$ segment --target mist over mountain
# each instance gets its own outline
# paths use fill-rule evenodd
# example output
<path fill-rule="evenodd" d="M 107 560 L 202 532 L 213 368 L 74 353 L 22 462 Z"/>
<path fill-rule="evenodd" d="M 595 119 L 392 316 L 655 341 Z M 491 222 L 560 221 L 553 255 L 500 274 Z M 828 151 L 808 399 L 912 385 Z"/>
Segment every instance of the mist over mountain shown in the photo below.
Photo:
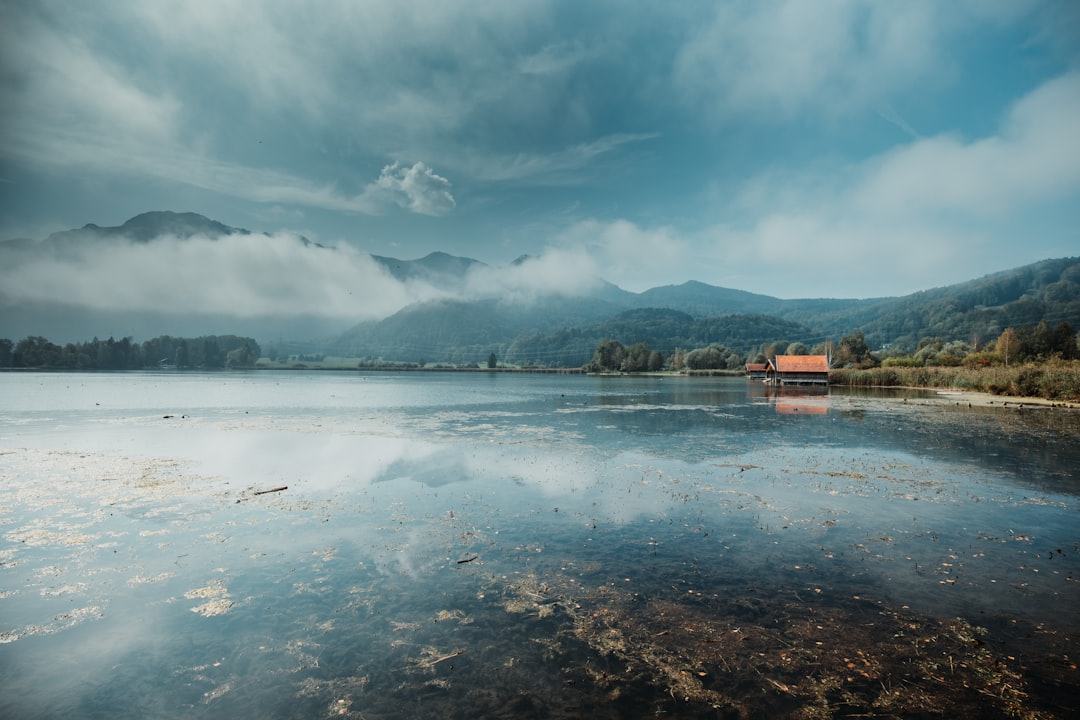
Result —
<path fill-rule="evenodd" d="M 424 281 L 441 288 L 463 287 L 464 280 L 470 271 L 485 264 L 469 258 L 456 257 L 443 252 L 434 252 L 418 260 L 401 260 L 396 258 L 372 255 L 372 259 L 381 264 L 393 277 L 402 282 L 415 281 Z"/>
<path fill-rule="evenodd" d="M 629 343 L 645 341 L 669 353 L 676 344 L 717 342 L 745 350 L 759 343 L 783 339 L 811 344 L 861 330 L 874 348 L 890 342 L 913 346 L 923 337 L 988 341 L 1008 326 L 1063 321 L 1080 326 L 1080 258 L 1052 259 L 958 284 L 895 298 L 849 299 L 781 299 L 765 294 L 713 286 L 698 280 L 631 293 L 603 280 L 594 264 L 571 248 L 556 248 L 497 267 L 438 251 L 413 261 L 363 253 L 347 243 L 328 248 L 295 233 L 260 233 L 228 226 L 198 214 L 160 211 L 141 214 L 114 228 L 91 224 L 36 240 L 0 242 L 0 337 L 44 336 L 59 343 L 101 337 L 222 334 L 233 333 L 257 338 L 263 344 L 357 357 L 466 363 L 482 361 L 492 352 L 510 360 L 573 365 L 605 336 Z"/>

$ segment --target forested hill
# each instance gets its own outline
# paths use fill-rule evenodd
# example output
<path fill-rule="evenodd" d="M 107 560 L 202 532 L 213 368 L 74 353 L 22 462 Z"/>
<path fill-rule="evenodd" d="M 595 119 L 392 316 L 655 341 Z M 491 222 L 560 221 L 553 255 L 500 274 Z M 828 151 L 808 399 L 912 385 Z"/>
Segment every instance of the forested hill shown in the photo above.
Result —
<path fill-rule="evenodd" d="M 492 299 L 477 301 L 442 300 L 412 305 L 382 321 L 361 323 L 334 341 L 326 352 L 352 357 L 416 362 L 420 360 L 461 364 L 479 362 L 493 352 L 505 359 L 508 348 L 518 339 L 553 333 L 561 328 L 588 327 L 623 310 L 619 305 L 593 298 L 550 298 L 535 303 L 510 303 Z M 593 348 L 589 348 L 584 360 L 574 360 L 571 364 L 581 365 L 588 360 Z M 568 350 L 569 354 L 559 351 L 556 355 L 578 358 L 577 353 Z"/>
<path fill-rule="evenodd" d="M 638 294 L 633 301 L 634 306 L 646 308 L 668 308 L 677 309 L 697 317 L 706 317 L 730 314 L 760 314 L 786 316 L 792 313 L 802 312 L 811 318 L 817 315 L 841 312 L 876 302 L 872 300 L 846 299 L 810 299 L 786 300 L 762 294 L 713 286 L 699 281 L 689 281 L 680 285 L 656 287 Z"/>
<path fill-rule="evenodd" d="M 771 315 L 812 327 L 817 335 L 835 338 L 857 330 L 862 331 L 872 348 L 887 344 L 915 347 L 922 338 L 939 337 L 946 340 L 994 339 L 1007 327 L 1037 324 L 1045 319 L 1053 326 L 1063 321 L 1080 326 L 1080 257 L 1047 260 L 954 285 L 921 291 L 902 297 L 870 299 L 782 299 L 711 286 L 696 282 L 653 289 L 640 294 L 637 303 L 678 309 L 699 317 L 738 313 L 754 313 Z"/>
<path fill-rule="evenodd" d="M 815 331 L 800 324 L 767 315 L 732 315 L 697 319 L 684 312 L 659 308 L 647 308 L 627 311 L 586 328 L 566 329 L 547 335 L 522 335 L 507 348 L 506 358 L 509 363 L 536 365 L 551 364 L 573 366 L 588 362 L 598 344 L 605 339 L 615 339 L 628 345 L 643 343 L 667 356 L 679 349 L 688 350 L 720 345 L 745 354 L 754 348 L 774 342 L 777 338 L 809 338 Z"/>
<path fill-rule="evenodd" d="M 919 292 L 903 297 L 861 302 L 848 308 L 826 311 L 796 304 L 778 315 L 812 325 L 830 336 L 860 329 L 873 348 L 888 343 L 914 349 L 922 338 L 937 337 L 947 340 L 963 340 L 977 346 L 993 340 L 1006 328 L 1037 324 L 1044 320 L 1053 326 L 1065 321 L 1074 327 L 1080 326 L 1080 257 L 1047 260 L 954 285 Z"/>
<path fill-rule="evenodd" d="M 445 362 L 457 364 L 480 362 L 493 351 L 501 361 L 513 364 L 576 367 L 587 363 L 601 339 L 611 338 L 631 344 L 644 342 L 668 355 L 678 348 L 686 350 L 718 343 L 744 352 L 780 338 L 810 338 L 816 331 L 801 324 L 766 315 L 731 315 L 700 319 L 684 312 L 664 308 L 620 309 L 611 303 L 563 299 L 536 305 L 512 305 L 493 300 L 469 303 L 450 301 L 434 302 L 409 308 L 384 321 L 359 325 L 341 337 L 328 352 L 351 357 L 417 362 Z"/>
<path fill-rule="evenodd" d="M 658 288 L 638 294 L 607 290 L 600 297 L 545 299 L 525 307 L 493 300 L 479 302 L 443 301 L 411 306 L 388 319 L 356 326 L 332 345 L 331 352 L 358 357 L 464 363 L 480 361 L 493 351 L 505 362 L 572 366 L 587 361 L 599 341 L 610 337 L 627 345 L 642 342 L 666 352 L 718 343 L 745 352 L 753 347 L 781 340 L 813 345 L 861 330 L 872 349 L 890 344 L 913 351 L 922 339 L 962 340 L 978 347 L 997 338 L 1006 327 L 1065 322 L 1080 327 L 1080 257 L 1049 260 L 956 285 L 919 292 L 905 297 L 860 300 L 826 299 L 786 300 L 694 282 Z"/>

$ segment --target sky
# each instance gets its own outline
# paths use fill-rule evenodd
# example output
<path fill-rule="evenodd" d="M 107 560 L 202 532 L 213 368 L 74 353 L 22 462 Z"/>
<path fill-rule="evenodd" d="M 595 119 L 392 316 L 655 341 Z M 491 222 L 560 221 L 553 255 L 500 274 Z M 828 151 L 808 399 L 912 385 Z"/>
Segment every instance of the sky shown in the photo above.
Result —
<path fill-rule="evenodd" d="M 1063 0 L 661 2 L 529 0 L 322 0 L 315 2 L 212 0 L 0 1 L 0 239 L 33 238 L 91 223 L 111 227 L 149 209 L 196 212 L 224 223 L 281 237 L 301 235 L 340 251 L 343 260 L 300 268 L 267 244 L 264 285 L 287 285 L 290 270 L 331 287 L 308 301 L 341 303 L 350 272 L 366 273 L 365 253 L 413 260 L 438 250 L 500 267 L 527 253 L 551 281 L 601 277 L 631 291 L 692 280 L 785 298 L 894 296 L 963 281 L 1048 258 L 1080 255 L 1080 3 Z M 71 266 L 37 265 L 37 282 L 71 282 Z M 168 249 L 131 261 L 146 270 L 176 261 Z M 386 287 L 387 309 L 405 302 Z M 198 264 L 217 263 L 208 245 Z"/>

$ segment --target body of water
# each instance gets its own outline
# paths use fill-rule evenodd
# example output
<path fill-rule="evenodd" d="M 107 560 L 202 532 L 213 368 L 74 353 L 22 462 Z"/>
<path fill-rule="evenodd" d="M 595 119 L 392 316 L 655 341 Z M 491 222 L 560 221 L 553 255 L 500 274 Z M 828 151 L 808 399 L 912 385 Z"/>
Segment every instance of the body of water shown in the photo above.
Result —
<path fill-rule="evenodd" d="M 1080 598 L 1080 414 L 1062 409 L 971 408 L 929 393 L 778 393 L 740 378 L 614 378 L 517 374 L 258 372 L 250 373 L 0 374 L 0 717 L 159 718 L 799 717 L 1073 717 L 1080 707 L 1080 678 L 1076 669 Z"/>

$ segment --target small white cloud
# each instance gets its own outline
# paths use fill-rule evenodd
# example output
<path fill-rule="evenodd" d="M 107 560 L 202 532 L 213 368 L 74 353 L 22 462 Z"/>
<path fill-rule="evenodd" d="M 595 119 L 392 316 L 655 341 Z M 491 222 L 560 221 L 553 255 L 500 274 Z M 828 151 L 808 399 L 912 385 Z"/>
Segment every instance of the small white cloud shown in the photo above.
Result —
<path fill-rule="evenodd" d="M 435 172 L 421 161 L 410 167 L 404 167 L 399 163 L 394 163 L 383 168 L 378 180 L 367 186 L 356 201 L 356 207 L 368 213 L 378 213 L 391 202 L 421 215 L 445 215 L 458 206 L 450 192 L 450 181 Z"/>

